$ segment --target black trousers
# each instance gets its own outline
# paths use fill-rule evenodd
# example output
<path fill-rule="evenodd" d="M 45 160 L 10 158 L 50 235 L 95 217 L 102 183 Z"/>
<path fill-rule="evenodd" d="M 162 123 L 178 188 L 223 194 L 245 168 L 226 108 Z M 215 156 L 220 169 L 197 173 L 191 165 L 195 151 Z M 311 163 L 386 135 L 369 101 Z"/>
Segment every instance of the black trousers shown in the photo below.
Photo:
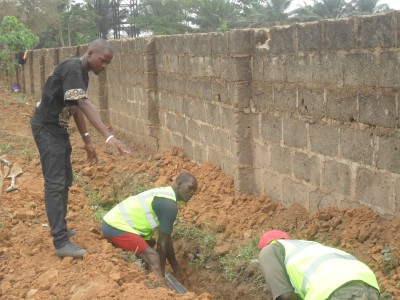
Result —
<path fill-rule="evenodd" d="M 40 154 L 41 165 L 44 178 L 45 204 L 48 220 L 51 230 L 51 235 L 53 239 L 54 248 L 60 248 L 68 242 L 66 218 L 67 211 L 69 186 L 71 186 L 73 177 L 71 162 L 71 156 L 72 148 L 68 136 L 58 136 L 51 134 L 44 127 L 39 130 L 32 128 L 33 135 Z"/>

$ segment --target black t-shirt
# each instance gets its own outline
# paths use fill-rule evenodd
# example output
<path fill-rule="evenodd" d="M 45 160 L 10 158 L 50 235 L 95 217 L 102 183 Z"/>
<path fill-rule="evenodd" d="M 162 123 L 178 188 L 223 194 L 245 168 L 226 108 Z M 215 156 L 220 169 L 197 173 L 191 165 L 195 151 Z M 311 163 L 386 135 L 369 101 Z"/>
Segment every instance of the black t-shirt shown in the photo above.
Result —
<path fill-rule="evenodd" d="M 171 234 L 173 230 L 173 226 L 177 216 L 178 208 L 176 201 L 169 199 L 161 197 L 155 197 L 152 203 L 152 207 L 159 221 L 159 225 L 158 230 L 166 234 Z"/>
<path fill-rule="evenodd" d="M 74 115 L 78 107 L 77 100 L 87 98 L 87 90 L 89 82 L 89 77 L 87 72 L 83 68 L 81 58 L 72 58 L 59 64 L 48 78 L 45 84 L 40 102 L 31 119 L 32 128 L 35 135 L 44 125 L 49 133 L 60 135 L 68 135 L 68 124 L 71 116 Z"/>

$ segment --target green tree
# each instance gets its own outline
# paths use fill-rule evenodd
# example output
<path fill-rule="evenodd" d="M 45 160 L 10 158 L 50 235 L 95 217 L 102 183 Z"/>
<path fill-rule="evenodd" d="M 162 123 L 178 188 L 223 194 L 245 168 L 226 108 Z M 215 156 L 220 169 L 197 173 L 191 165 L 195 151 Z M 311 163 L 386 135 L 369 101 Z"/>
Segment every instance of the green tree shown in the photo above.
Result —
<path fill-rule="evenodd" d="M 371 14 L 380 12 L 389 11 L 390 10 L 388 5 L 386 4 L 379 4 L 380 0 L 352 0 L 350 4 L 353 8 L 354 9 L 354 13 L 352 14 Z"/>
<path fill-rule="evenodd" d="M 291 23 L 291 12 L 288 10 L 293 0 L 266 0 L 264 1 L 251 1 L 250 5 L 247 7 L 247 11 L 245 17 L 247 26 L 255 28 L 262 27 L 268 27 L 276 25 L 285 25 Z"/>
<path fill-rule="evenodd" d="M 240 5 L 236 1 L 222 0 L 199 0 L 197 1 L 193 1 L 193 14 L 194 16 L 191 22 L 195 27 L 197 27 L 196 31 L 201 32 L 226 31 L 232 28 L 238 28 L 243 21 L 241 13 Z"/>
<path fill-rule="evenodd" d="M 309 5 L 303 5 L 293 11 L 295 21 L 313 21 L 325 19 L 336 19 L 348 16 L 354 9 L 350 4 L 350 3 L 344 0 L 313 0 L 313 4 Z"/>
<path fill-rule="evenodd" d="M 188 19 L 189 12 L 191 5 L 191 1 L 173 0 L 142 0 L 138 6 L 138 14 L 129 19 L 130 22 L 136 26 L 143 33 L 150 33 L 156 35 L 161 35 L 185 33 L 190 31 L 193 29 L 189 26 Z"/>
<path fill-rule="evenodd" d="M 17 60 L 15 58 L 15 53 L 27 50 L 33 49 L 39 42 L 39 38 L 28 29 L 13 16 L 5 16 L 2 21 L 0 28 L 0 68 L 3 72 L 5 70 L 10 77 L 15 73 L 15 69 L 17 64 Z"/>

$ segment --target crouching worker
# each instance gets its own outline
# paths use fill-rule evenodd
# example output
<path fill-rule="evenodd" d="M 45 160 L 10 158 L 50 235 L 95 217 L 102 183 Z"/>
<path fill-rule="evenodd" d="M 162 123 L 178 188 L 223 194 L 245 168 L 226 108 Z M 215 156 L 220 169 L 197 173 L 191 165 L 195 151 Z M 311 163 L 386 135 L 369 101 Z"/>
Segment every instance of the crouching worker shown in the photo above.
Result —
<path fill-rule="evenodd" d="M 112 243 L 116 246 L 128 251 L 133 252 L 147 263 L 148 270 L 157 274 L 162 278 L 164 277 L 166 260 L 167 258 L 173 269 L 173 274 L 177 280 L 181 281 L 180 270 L 175 255 L 171 237 L 178 210 L 176 201 L 180 200 L 185 202 L 189 201 L 197 190 L 197 180 L 191 173 L 181 173 L 176 178 L 175 182 L 170 186 L 151 189 L 134 196 L 131 196 L 121 202 L 112 209 L 104 216 L 102 224 L 102 231 L 104 236 Z M 154 229 L 158 229 L 157 252 L 152 248 L 156 242 L 152 237 Z"/>
<path fill-rule="evenodd" d="M 261 236 L 258 246 L 261 250 L 259 256 L 259 262 L 261 269 L 274 300 L 296 300 L 300 299 L 313 300 L 343 300 L 347 299 L 358 300 L 379 300 L 379 288 L 376 277 L 370 268 L 350 254 L 340 250 L 322 245 L 316 242 L 300 240 L 291 240 L 286 233 L 278 230 L 272 230 Z"/>

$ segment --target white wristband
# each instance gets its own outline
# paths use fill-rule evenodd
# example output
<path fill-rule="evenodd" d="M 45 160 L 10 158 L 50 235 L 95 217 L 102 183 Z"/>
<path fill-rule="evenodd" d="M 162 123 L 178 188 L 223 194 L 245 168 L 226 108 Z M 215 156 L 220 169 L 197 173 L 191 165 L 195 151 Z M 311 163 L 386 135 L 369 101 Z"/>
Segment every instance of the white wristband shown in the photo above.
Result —
<path fill-rule="evenodd" d="M 82 137 L 89 137 L 90 135 L 90 133 L 88 132 L 84 133 L 83 132 Z"/>
<path fill-rule="evenodd" d="M 106 143 L 108 143 L 111 138 L 115 138 L 113 137 L 115 136 L 111 135 L 106 139 Z"/>

